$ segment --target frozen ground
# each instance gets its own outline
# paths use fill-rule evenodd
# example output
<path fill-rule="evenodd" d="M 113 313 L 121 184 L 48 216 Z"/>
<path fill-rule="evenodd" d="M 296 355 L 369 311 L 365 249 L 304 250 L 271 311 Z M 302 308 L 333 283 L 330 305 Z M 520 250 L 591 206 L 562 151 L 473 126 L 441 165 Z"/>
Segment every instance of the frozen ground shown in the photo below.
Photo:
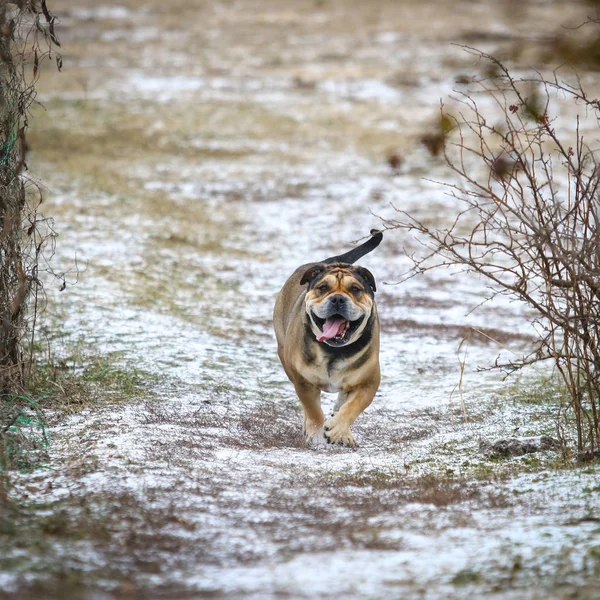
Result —
<path fill-rule="evenodd" d="M 534 340 L 523 307 L 499 300 L 471 311 L 487 297 L 484 283 L 457 272 L 440 271 L 394 286 L 410 265 L 403 252 L 418 246 L 401 232 L 387 232 L 381 247 L 360 262 L 376 275 L 382 330 L 382 385 L 374 403 L 354 426 L 359 449 L 305 448 L 301 437 L 299 405 L 277 360 L 270 319 L 276 293 L 296 265 L 341 252 L 394 212 L 390 203 L 444 226 L 457 208 L 441 187 L 423 180 L 448 175 L 417 141 L 434 120 L 440 99 L 452 90 L 457 74 L 476 74 L 479 67 L 451 42 L 477 44 L 485 50 L 505 51 L 515 40 L 541 39 L 562 24 L 577 21 L 577 10 L 555 3 L 541 11 L 500 3 L 420 3 L 264 2 L 84 3 L 78 8 L 58 0 L 52 5 L 62 22 L 65 73 L 42 80 L 39 98 L 48 111 L 37 110 L 32 121 L 30 169 L 47 187 L 45 213 L 55 217 L 58 235 L 53 269 L 66 272 L 67 288 L 48 282 L 48 325 L 61 334 L 55 352 L 67 356 L 74 342 L 148 373 L 148 397 L 116 403 L 107 398 L 66 417 L 52 411 L 51 444 L 45 467 L 16 479 L 18 495 L 45 524 L 25 543 L 5 547 L 0 573 L 0 588 L 8 597 L 331 598 L 342 595 L 352 598 L 596 598 L 599 564 L 597 467 L 570 469 L 552 452 L 501 461 L 485 458 L 478 441 L 516 435 L 555 434 L 556 399 L 545 390 L 546 371 L 527 372 L 517 383 L 474 371 L 499 356 L 525 351 Z M 391 172 L 385 158 L 392 151 L 405 158 L 398 172 Z"/>

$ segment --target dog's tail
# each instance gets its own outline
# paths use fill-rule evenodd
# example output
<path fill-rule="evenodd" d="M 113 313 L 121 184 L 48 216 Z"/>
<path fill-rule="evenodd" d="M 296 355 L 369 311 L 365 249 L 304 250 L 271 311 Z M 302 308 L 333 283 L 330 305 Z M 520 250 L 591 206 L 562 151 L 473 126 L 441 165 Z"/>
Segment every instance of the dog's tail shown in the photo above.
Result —
<path fill-rule="evenodd" d="M 370 232 L 372 237 L 361 245 L 343 254 L 325 259 L 321 263 L 341 263 L 352 264 L 376 248 L 381 242 L 383 238 L 383 233 L 373 228 Z"/>

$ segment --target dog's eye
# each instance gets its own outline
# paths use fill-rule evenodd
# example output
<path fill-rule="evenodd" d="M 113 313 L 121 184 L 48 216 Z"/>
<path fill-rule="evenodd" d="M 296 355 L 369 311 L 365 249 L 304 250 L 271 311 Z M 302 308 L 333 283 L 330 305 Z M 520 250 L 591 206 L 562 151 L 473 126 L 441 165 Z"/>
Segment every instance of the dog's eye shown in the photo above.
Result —
<path fill-rule="evenodd" d="M 324 284 L 322 284 L 317 287 L 318 292 L 319 291 L 324 292 L 328 290 L 328 285 Z"/>
<path fill-rule="evenodd" d="M 357 294 L 361 292 L 362 290 L 361 288 L 355 285 L 353 285 L 350 289 L 351 292 L 355 294 Z"/>

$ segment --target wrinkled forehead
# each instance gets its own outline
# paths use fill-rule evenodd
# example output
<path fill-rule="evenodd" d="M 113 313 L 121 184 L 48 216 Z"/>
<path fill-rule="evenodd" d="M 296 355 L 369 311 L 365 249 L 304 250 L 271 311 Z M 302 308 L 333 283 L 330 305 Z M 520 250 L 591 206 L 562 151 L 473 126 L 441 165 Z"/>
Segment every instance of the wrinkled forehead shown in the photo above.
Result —
<path fill-rule="evenodd" d="M 335 268 L 325 272 L 319 280 L 319 282 L 325 282 L 333 285 L 346 286 L 360 280 L 355 273 L 345 268 Z"/>

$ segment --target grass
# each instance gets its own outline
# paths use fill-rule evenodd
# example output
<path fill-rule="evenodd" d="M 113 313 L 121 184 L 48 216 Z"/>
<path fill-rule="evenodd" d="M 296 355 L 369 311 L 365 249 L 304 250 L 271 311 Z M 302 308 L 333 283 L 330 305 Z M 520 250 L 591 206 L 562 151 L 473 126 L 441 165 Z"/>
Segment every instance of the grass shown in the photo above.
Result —
<path fill-rule="evenodd" d="M 150 575 L 159 572 L 162 568 L 149 551 L 168 552 L 178 545 L 176 536 L 166 530 L 172 526 L 189 530 L 189 523 L 177 516 L 174 504 L 153 507 L 133 493 L 100 491 L 83 497 L 77 495 L 47 502 L 27 502 L 28 479 L 10 477 L 13 470 L 31 472 L 32 482 L 36 480 L 36 469 L 45 466 L 48 457 L 40 453 L 41 444 L 23 426 L 17 449 L 9 445 L 2 457 L 0 508 L 0 571 L 9 573 L 18 589 L 20 598 L 79 598 L 108 580 L 115 582 L 114 597 L 131 597 L 138 588 L 132 582 L 140 573 Z M 33 366 L 26 404 L 39 419 L 38 426 L 45 432 L 47 414 L 52 421 L 63 422 L 65 414 L 128 402 L 145 397 L 149 403 L 158 380 L 155 375 L 128 364 L 121 353 L 100 354 L 80 343 L 63 346 L 59 357 L 41 358 L 41 352 Z M 75 479 L 98 470 L 96 457 L 83 452 L 77 464 L 62 467 L 61 475 Z M 127 559 L 121 553 L 121 546 L 128 547 Z"/>
<path fill-rule="evenodd" d="M 38 359 L 34 364 L 28 392 L 43 407 L 64 412 L 74 412 L 102 402 L 125 402 L 151 393 L 152 388 L 158 381 L 157 375 L 127 364 L 122 353 L 95 354 L 82 349 L 79 344 L 69 350 L 59 359 Z"/>
<path fill-rule="evenodd" d="M 46 591 L 49 597 L 80 597 L 84 584 L 85 574 L 54 558 L 55 564 L 50 559 L 56 551 L 54 541 L 59 538 L 66 540 L 98 538 L 106 541 L 109 530 L 103 527 L 101 522 L 82 518 L 74 524 L 72 503 L 66 501 L 49 505 L 27 505 L 28 478 L 14 476 L 16 471 L 21 474 L 28 473 L 35 480 L 37 471 L 48 464 L 50 439 L 47 433 L 47 420 L 63 422 L 65 415 L 98 406 L 129 402 L 142 396 L 150 398 L 157 378 L 152 374 L 127 364 L 120 353 L 93 354 L 79 345 L 69 347 L 60 360 L 39 358 L 33 366 L 27 394 L 3 399 L 0 405 L 0 424 L 3 432 L 0 449 L 0 547 L 8 548 L 14 540 L 17 553 L 0 555 L 0 569 L 16 574 L 27 571 L 36 574 L 33 588 L 22 582 L 23 597 L 30 593 L 34 596 L 46 585 L 42 582 L 50 576 L 51 582 Z M 77 465 L 63 470 L 64 475 L 79 476 L 97 470 L 97 460 L 92 456 L 86 457 L 82 454 Z M 49 561 L 42 566 L 29 565 L 29 557 L 47 556 Z"/>
<path fill-rule="evenodd" d="M 480 582 L 482 578 L 480 574 L 476 571 L 469 569 L 463 569 L 455 574 L 451 580 L 452 585 L 462 586 L 466 585 Z"/>
<path fill-rule="evenodd" d="M 473 441 L 479 431 L 455 428 L 445 408 L 409 415 L 368 411 L 355 427 L 377 461 L 385 452 L 393 467 L 331 470 L 327 458 L 343 459 L 346 451 L 333 449 L 331 455 L 311 455 L 302 442 L 299 407 L 283 385 L 267 387 L 258 400 L 241 366 L 208 359 L 198 367 L 208 376 L 186 397 L 163 397 L 165 382 L 127 362 L 122 354 L 103 354 L 82 345 L 36 365 L 30 393 L 58 422 L 66 414 L 92 408 L 86 429 L 75 433 L 68 464 L 58 463 L 55 481 L 68 481 L 70 496 L 44 503 L 24 500 L 19 508 L 7 506 L 0 519 L 0 546 L 12 550 L 0 557 L 0 567 L 17 575 L 20 597 L 78 598 L 101 589 L 113 597 L 187 597 L 181 583 L 189 570 L 283 560 L 304 551 L 406 550 L 398 532 L 438 534 L 448 527 L 474 526 L 473 514 L 517 511 L 522 499 L 500 489 L 503 482 L 524 473 L 542 473 L 563 468 L 556 456 L 497 461 L 481 458 Z M 176 98 L 170 103 L 102 97 L 102 80 L 114 84 L 122 66 L 136 72 L 152 57 L 150 72 L 170 74 L 181 47 L 193 55 L 188 75 L 227 77 L 227 65 L 239 66 L 239 49 L 255 43 L 257 62 L 244 65 L 248 78 L 292 79 L 302 67 L 302 45 L 292 44 L 272 16 L 286 14 L 294 36 L 332 39 L 329 57 L 322 52 L 310 74 L 299 73 L 317 90 L 322 78 L 386 80 L 404 64 L 402 57 L 390 56 L 391 61 L 360 58 L 365 47 L 344 52 L 344 41 L 355 37 L 355 24 L 339 18 L 339 7 L 329 0 L 285 6 L 274 0 L 212 12 L 210 3 L 149 2 L 129 20 L 75 22 L 65 34 L 69 68 L 43 89 L 49 116 L 35 111 L 30 138 L 32 166 L 56 189 L 56 182 L 72 193 L 50 207 L 73 230 L 79 230 L 81 217 L 93 223 L 98 244 L 112 239 L 115 222 L 138 244 L 120 266 L 90 263 L 87 275 L 116 284 L 128 304 L 169 313 L 214 334 L 215 347 L 223 338 L 249 348 L 267 331 L 267 323 L 242 321 L 229 306 L 248 282 L 229 277 L 238 261 L 270 261 L 266 251 L 245 250 L 235 233 L 246 226 L 244 209 L 260 210 L 260 201 L 285 197 L 304 198 L 320 188 L 322 179 L 288 183 L 284 177 L 314 149 L 328 159 L 316 169 L 331 169 L 330 182 L 338 178 L 340 152 L 382 162 L 389 149 L 410 150 L 423 125 L 403 108 L 366 101 L 333 102 L 316 93 L 310 110 L 296 89 L 285 103 L 238 99 Z M 355 6 L 357 22 L 367 33 L 369 53 L 380 32 L 424 27 L 429 36 L 432 19 L 422 17 L 446 7 L 409 6 L 406 19 L 383 18 L 408 10 L 400 3 L 387 1 Z M 490 414 L 474 409 L 471 426 L 495 417 L 504 402 L 526 407 L 523 419 L 507 418 L 506 426 L 534 430 L 552 426 L 542 390 L 536 398 L 516 389 L 498 399 Z M 108 414 L 134 402 L 141 416 L 136 423 L 140 455 L 130 455 Z M 162 36 L 154 53 L 127 31 L 127 43 L 107 43 L 100 33 L 130 26 L 135 30 L 179 31 L 174 45 L 171 35 Z M 471 585 L 494 585 L 494 576 L 475 570 L 457 571 L 450 582 L 460 590 Z M 459 328 L 420 331 L 408 320 L 395 326 L 429 335 L 461 336 Z M 99 96 L 59 99 L 56 94 L 88 90 Z M 70 14 L 72 3 L 56 0 L 55 11 Z M 255 185 L 257 179 L 275 182 L 271 192 Z M 509 569 L 498 578 L 509 586 L 515 578 Z M 243 458 L 259 460 L 269 458 L 253 471 Z M 198 182 L 191 195 L 181 193 L 182 185 Z M 122 4 L 138 10 L 142 0 L 124 0 Z M 205 45 L 204 30 L 219 33 Z M 445 214 L 432 203 L 422 210 Z M 124 482 L 140 482 L 140 488 L 128 489 Z M 158 191 L 146 184 L 158 182 L 166 186 Z M 523 504 L 530 502 L 532 493 L 522 492 Z M 261 34 L 249 39 L 243 37 L 251 29 Z M 389 121 L 400 123 L 399 132 L 389 128 Z M 205 595 L 223 598 L 222 589 Z M 428 372 L 415 380 L 415 385 L 430 377 Z M 93 57 L 94 69 L 83 63 Z M 117 431 L 112 438 L 104 427 Z"/>
<path fill-rule="evenodd" d="M 229 446 L 249 449 L 264 450 L 275 448 L 293 448 L 302 449 L 307 446 L 299 426 L 298 410 L 291 407 L 271 401 L 263 404 L 244 412 L 239 418 L 234 429 L 229 426 L 229 431 L 235 434 L 226 436 L 223 441 Z"/>
<path fill-rule="evenodd" d="M 31 470 L 41 461 L 47 459 L 46 449 L 49 443 L 46 423 L 38 403 L 26 395 L 20 395 L 6 394 L 0 401 L 0 426 L 2 433 L 0 440 L 0 502 L 4 499 L 8 482 L 8 470 L 15 468 L 21 470 Z"/>
<path fill-rule="evenodd" d="M 567 391 L 562 380 L 557 375 L 553 376 L 541 376 L 536 382 L 529 379 L 518 378 L 505 387 L 497 393 L 504 400 L 509 399 L 516 403 L 531 406 L 550 406 L 554 409 L 566 400 L 567 396 Z"/>
<path fill-rule="evenodd" d="M 10 470 L 29 471 L 43 464 L 48 458 L 46 453 L 49 443 L 47 431 L 48 421 L 61 421 L 65 414 L 71 414 L 90 407 L 115 403 L 127 402 L 143 396 L 151 396 L 153 387 L 157 384 L 157 376 L 141 369 L 128 365 L 121 353 L 99 354 L 85 350 L 82 344 L 76 344 L 63 351 L 61 359 L 44 357 L 37 353 L 38 358 L 32 366 L 28 387 L 24 395 L 5 397 L 0 405 L 0 425 L 3 429 L 2 444 L 0 451 L 0 476 L 3 482 L 1 487 L 4 491 L 9 487 Z M 0 492 L 0 502 L 5 495 Z"/>
<path fill-rule="evenodd" d="M 449 417 L 442 409 L 425 411 L 417 424 L 386 421 L 384 413 L 361 424 L 361 435 L 379 439 L 400 462 L 403 448 L 429 443 L 429 461 L 420 464 L 426 470 L 364 468 L 351 472 L 320 467 L 313 473 L 303 468 L 282 472 L 274 465 L 279 479 L 265 482 L 258 495 L 241 470 L 220 463 L 217 471 L 211 470 L 210 454 L 216 447 L 262 454 L 271 450 L 305 453 L 297 404 L 282 402 L 276 394 L 263 402 L 218 413 L 210 404 L 185 413 L 177 403 L 165 403 L 151 397 L 144 400 L 142 425 L 167 432 L 168 438 L 149 444 L 144 462 L 121 464 L 124 472 L 140 471 L 163 463 L 186 474 L 181 495 L 153 485 L 144 489 L 143 497 L 134 492 L 100 489 L 58 500 L 0 507 L 0 544 L 12 550 L 0 559 L 0 569 L 14 575 L 22 598 L 44 595 L 49 598 L 78 598 L 91 590 L 108 589 L 115 598 L 147 595 L 185 598 L 188 590 L 169 582 L 168 573 L 187 565 L 187 558 L 203 565 L 253 564 L 266 558 L 268 550 L 242 544 L 224 549 L 219 541 L 231 530 L 202 529 L 202 514 L 226 521 L 227 529 L 252 517 L 253 532 L 281 548 L 278 560 L 304 552 L 365 551 L 403 551 L 405 546 L 396 531 L 415 525 L 407 516 L 417 504 L 431 517 L 444 513 L 444 527 L 473 527 L 471 512 L 513 510 L 534 495 L 531 490 L 515 496 L 494 485 L 525 473 L 545 473 L 568 466 L 557 458 L 531 456 L 509 461 L 483 460 L 460 440 L 437 440 L 435 433 Z M 71 411 L 151 396 L 157 378 L 128 364 L 120 353 L 104 355 L 87 351 L 81 343 L 62 352 L 60 359 L 38 364 L 31 392 L 45 407 Z M 471 568 L 457 571 L 448 582 L 458 590 L 472 586 L 512 585 L 536 579 L 531 566 L 516 571 L 498 566 L 491 575 Z M 506 397 L 535 411 L 556 396 L 543 384 L 530 392 L 512 388 Z M 93 454 L 68 469 L 73 482 L 101 470 Z M 243 385 L 225 381 L 214 394 L 237 397 L 243 392 Z M 439 526 L 424 519 L 419 530 L 435 535 Z M 591 570 L 598 560 L 592 548 L 587 559 Z M 469 464 L 457 469 L 455 463 L 469 455 Z M 589 485 L 581 492 L 591 498 L 595 486 Z M 567 556 L 561 574 L 573 569 Z M 164 583 L 154 586 L 152 578 L 159 575 Z M 255 492 L 246 495 L 246 485 Z M 588 585 L 585 574 L 580 585 Z M 213 498 L 220 498 L 214 509 Z"/>

